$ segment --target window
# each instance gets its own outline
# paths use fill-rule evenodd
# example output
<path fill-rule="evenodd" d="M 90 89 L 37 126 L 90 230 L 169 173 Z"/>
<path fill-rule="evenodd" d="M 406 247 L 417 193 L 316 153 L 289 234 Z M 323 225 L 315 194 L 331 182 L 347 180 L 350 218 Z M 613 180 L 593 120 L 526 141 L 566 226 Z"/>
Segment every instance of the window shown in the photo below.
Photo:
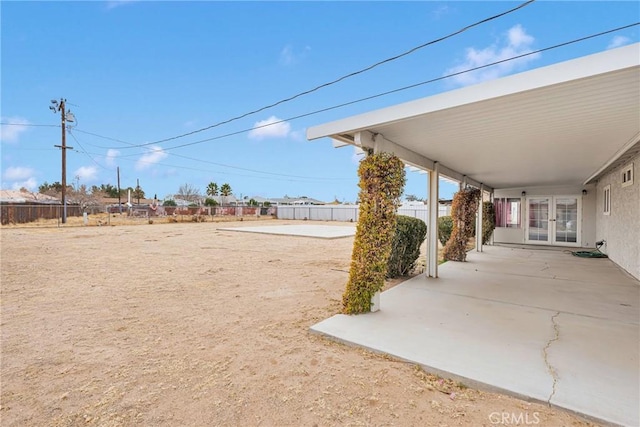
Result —
<path fill-rule="evenodd" d="M 603 194 L 603 214 L 606 215 L 610 215 L 611 205 L 611 185 L 608 185 L 604 187 Z"/>
<path fill-rule="evenodd" d="M 623 168 L 622 175 L 622 185 L 620 186 L 624 187 L 629 186 L 633 184 L 633 163 L 630 164 Z"/>
<path fill-rule="evenodd" d="M 494 202 L 496 217 L 496 227 L 517 228 L 521 227 L 521 198 L 495 198 Z"/>

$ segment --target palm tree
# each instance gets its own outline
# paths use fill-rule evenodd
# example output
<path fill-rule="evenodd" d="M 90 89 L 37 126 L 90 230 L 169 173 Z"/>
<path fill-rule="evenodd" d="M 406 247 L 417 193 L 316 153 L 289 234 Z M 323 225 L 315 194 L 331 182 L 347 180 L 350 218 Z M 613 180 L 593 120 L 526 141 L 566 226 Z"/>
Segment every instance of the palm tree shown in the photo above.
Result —
<path fill-rule="evenodd" d="M 213 182 L 210 182 L 207 187 L 206 194 L 209 196 L 218 196 L 219 192 L 218 186 L 217 183 Z"/>
<path fill-rule="evenodd" d="M 226 197 L 232 194 L 232 190 L 229 184 L 228 183 L 224 183 L 220 188 L 220 192 L 221 196 Z M 226 198 L 225 201 L 226 203 Z"/>

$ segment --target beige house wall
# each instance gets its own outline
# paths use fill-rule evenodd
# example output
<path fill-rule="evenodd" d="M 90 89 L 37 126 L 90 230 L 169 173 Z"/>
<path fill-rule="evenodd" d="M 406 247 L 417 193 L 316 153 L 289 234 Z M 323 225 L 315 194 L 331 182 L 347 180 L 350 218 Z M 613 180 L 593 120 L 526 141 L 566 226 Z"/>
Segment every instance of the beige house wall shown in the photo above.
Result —
<path fill-rule="evenodd" d="M 598 240 L 605 240 L 606 244 L 601 249 L 613 261 L 635 277 L 640 279 L 640 177 L 638 173 L 640 162 L 640 154 L 634 159 L 604 176 L 597 182 L 596 227 L 596 235 Z M 622 187 L 622 171 L 629 163 L 633 163 L 634 175 L 633 185 Z M 609 184 L 611 189 L 611 206 L 609 215 L 604 215 L 604 190 Z"/>

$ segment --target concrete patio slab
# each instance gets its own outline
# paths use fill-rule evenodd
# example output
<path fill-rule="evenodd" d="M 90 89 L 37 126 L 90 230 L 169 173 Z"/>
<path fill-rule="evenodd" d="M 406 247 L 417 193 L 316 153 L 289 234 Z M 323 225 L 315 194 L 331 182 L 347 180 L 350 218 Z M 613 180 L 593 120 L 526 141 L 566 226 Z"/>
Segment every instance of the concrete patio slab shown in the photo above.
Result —
<path fill-rule="evenodd" d="M 246 232 L 281 235 L 292 236 L 311 237 L 316 238 L 331 239 L 355 236 L 356 226 L 337 226 L 325 225 L 309 224 L 307 225 L 275 225 L 252 227 L 239 227 L 219 228 L 217 230 Z"/>
<path fill-rule="evenodd" d="M 426 370 L 457 379 L 476 387 L 498 390 L 522 397 L 550 403 L 611 424 L 640 426 L 640 283 L 606 259 L 582 259 L 560 251 L 495 247 L 486 247 L 483 253 L 471 252 L 467 263 L 448 262 L 440 266 L 440 278 L 430 280 L 421 275 L 382 293 L 379 312 L 356 316 L 337 315 L 313 326 L 312 331 L 422 365 Z"/>

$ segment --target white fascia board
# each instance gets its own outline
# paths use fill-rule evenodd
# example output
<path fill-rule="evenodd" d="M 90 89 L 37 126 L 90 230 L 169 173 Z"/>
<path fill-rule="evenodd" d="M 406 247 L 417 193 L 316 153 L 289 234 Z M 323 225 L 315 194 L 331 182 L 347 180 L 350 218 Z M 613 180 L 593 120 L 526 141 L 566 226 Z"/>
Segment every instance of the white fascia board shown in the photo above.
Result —
<path fill-rule="evenodd" d="M 547 66 L 467 87 L 350 117 L 312 127 L 307 129 L 307 139 L 312 140 L 329 136 L 335 137 L 341 134 L 352 134 L 359 131 L 403 121 L 429 113 L 536 89 L 544 87 L 616 71 L 640 65 L 640 42 L 630 45 Z"/>
<path fill-rule="evenodd" d="M 634 135 L 624 146 L 620 149 L 602 166 L 587 179 L 584 181 L 583 185 L 587 185 L 599 178 L 602 173 L 611 165 L 626 153 L 630 149 L 637 143 L 640 141 L 640 132 Z"/>

